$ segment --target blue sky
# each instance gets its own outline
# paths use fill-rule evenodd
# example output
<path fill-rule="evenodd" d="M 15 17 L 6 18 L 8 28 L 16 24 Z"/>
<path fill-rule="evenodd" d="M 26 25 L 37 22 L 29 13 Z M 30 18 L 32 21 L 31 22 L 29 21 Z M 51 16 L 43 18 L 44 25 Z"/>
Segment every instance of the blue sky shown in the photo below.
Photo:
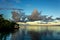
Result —
<path fill-rule="evenodd" d="M 42 15 L 46 15 L 51 16 L 52 14 L 53 18 L 58 17 L 60 17 L 60 0 L 0 0 L 0 8 L 16 8 L 23 9 L 26 15 L 30 15 L 33 11 L 35 9 L 37 9 L 39 12 L 42 11 Z M 4 17 L 7 18 L 11 18 L 11 10 L 0 10 L 0 14 L 4 14 Z"/>

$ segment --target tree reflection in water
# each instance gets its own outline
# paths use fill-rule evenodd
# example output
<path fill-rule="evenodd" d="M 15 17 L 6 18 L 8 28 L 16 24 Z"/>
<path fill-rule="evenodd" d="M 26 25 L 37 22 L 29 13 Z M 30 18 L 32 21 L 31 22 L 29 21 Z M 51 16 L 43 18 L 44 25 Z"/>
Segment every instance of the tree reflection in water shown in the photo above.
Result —
<path fill-rule="evenodd" d="M 10 33 L 6 32 L 1 32 L 0 35 L 0 40 L 7 40 L 7 36 L 8 37 Z"/>
<path fill-rule="evenodd" d="M 0 40 L 11 40 L 11 36 L 13 32 L 14 33 L 17 31 L 13 30 L 8 30 L 6 31 L 5 29 L 4 31 L 0 31 Z"/>
<path fill-rule="evenodd" d="M 0 32 L 0 40 L 60 40 L 60 36 L 57 35 L 60 35 L 60 30 L 58 34 L 57 31 L 47 30 L 36 31 L 34 30 L 28 30 L 30 31 L 23 29 L 18 29 L 20 30 L 15 30 L 12 32 L 6 32 L 8 31 L 4 32 Z M 55 26 L 54 29 L 52 30 L 55 30 Z M 27 31 L 27 32 L 26 33 L 26 31 Z M 10 35 L 11 35 L 11 36 L 10 37 Z"/>

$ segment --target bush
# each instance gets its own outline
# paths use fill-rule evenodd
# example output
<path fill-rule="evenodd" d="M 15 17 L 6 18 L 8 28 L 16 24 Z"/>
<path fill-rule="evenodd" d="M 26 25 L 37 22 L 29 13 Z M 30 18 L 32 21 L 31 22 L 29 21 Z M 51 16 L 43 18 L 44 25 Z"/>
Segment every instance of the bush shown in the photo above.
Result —
<path fill-rule="evenodd" d="M 14 26 L 16 23 L 11 21 L 11 23 L 9 20 L 5 20 L 1 14 L 0 17 L 0 30 L 10 30 L 14 28 Z"/>

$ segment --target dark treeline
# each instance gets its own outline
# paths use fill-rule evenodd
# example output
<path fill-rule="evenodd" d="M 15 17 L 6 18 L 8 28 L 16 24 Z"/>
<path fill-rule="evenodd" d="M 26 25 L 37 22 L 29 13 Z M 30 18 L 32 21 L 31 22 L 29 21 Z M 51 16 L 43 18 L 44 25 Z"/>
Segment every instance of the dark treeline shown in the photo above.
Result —
<path fill-rule="evenodd" d="M 17 24 L 15 22 L 4 19 L 2 14 L 0 14 L 0 31 L 4 31 L 7 30 L 5 31 L 12 30 L 13 29 L 15 24 Z"/>

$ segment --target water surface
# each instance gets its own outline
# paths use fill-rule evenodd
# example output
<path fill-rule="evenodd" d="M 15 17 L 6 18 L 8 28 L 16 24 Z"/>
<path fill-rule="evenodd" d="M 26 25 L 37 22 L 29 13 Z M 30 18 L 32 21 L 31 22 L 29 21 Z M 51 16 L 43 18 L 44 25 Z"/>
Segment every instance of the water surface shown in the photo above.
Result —
<path fill-rule="evenodd" d="M 0 40 L 60 40 L 60 26 L 22 26 L 18 29 L 20 30 L 14 30 L 16 31 L 12 33 L 10 32 L 0 32 Z"/>

